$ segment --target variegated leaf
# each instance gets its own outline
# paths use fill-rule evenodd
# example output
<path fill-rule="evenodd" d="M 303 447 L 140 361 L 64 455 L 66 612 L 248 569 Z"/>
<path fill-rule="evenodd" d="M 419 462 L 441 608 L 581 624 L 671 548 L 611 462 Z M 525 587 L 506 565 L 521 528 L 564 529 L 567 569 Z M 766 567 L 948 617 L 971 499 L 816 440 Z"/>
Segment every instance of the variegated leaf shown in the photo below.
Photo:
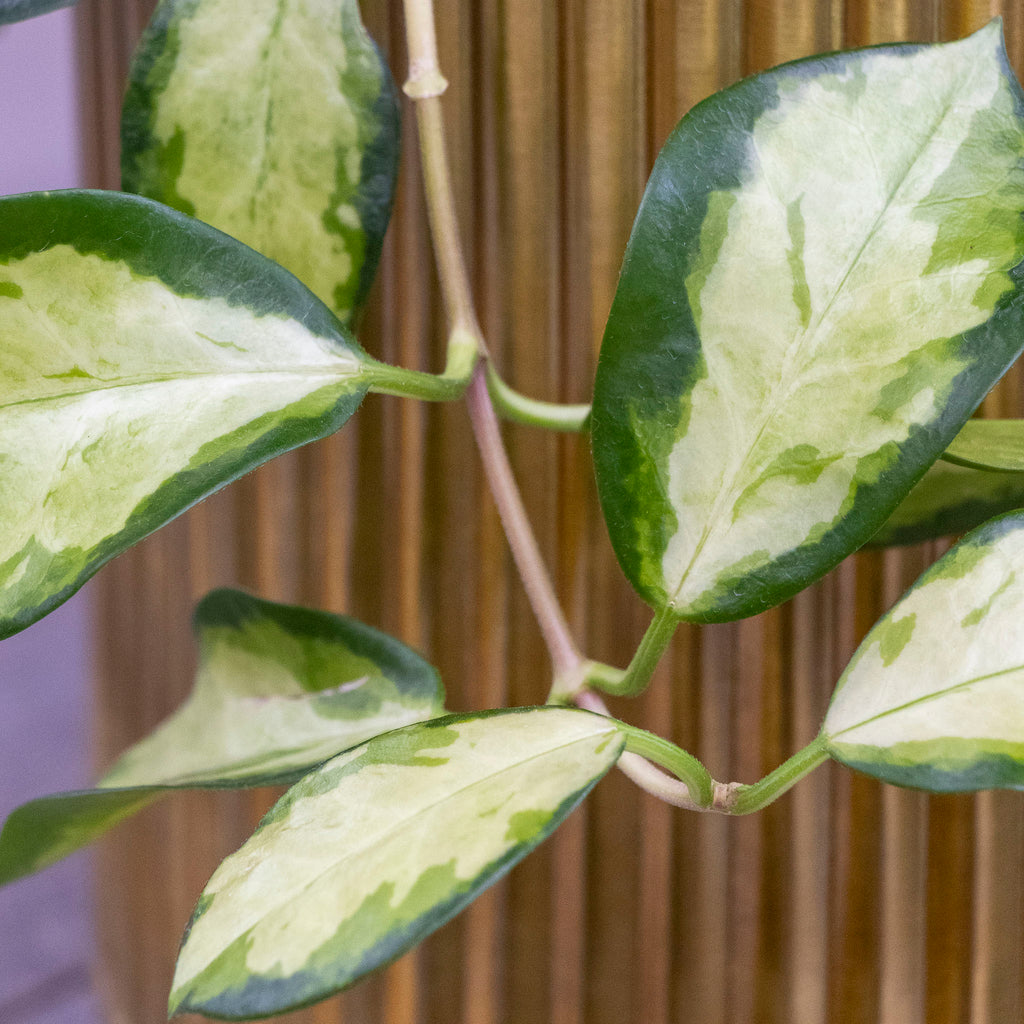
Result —
<path fill-rule="evenodd" d="M 477 894 L 542 841 L 568 814 L 621 754 L 624 740 L 615 723 L 590 713 L 551 707 L 452 717 L 398 730 L 337 757 L 295 785 L 269 813 L 252 838 L 217 870 L 199 901 L 182 946 L 170 999 L 172 1013 L 193 1011 L 228 1019 L 266 1016 L 321 999 L 396 958 L 467 905 Z"/>
<path fill-rule="evenodd" d="M 1016 473 L 1024 472 L 1024 420 L 969 420 L 944 453 L 942 458 L 953 463 L 982 470 Z"/>
<path fill-rule="evenodd" d="M 335 754 L 383 732 L 443 715 L 444 692 L 436 670 L 404 644 L 354 619 L 303 608 L 267 602 L 238 591 L 217 590 L 197 605 L 195 619 L 200 655 L 194 692 L 177 712 L 148 737 L 129 749 L 105 777 L 102 786 L 230 784 L 258 785 L 292 780 Z"/>
<path fill-rule="evenodd" d="M 939 46 L 889 46 L 799 61 L 749 79 L 703 102 L 683 119 L 658 158 L 632 234 L 602 346 L 592 415 L 593 445 L 601 500 L 618 557 L 631 581 L 648 601 L 689 620 L 718 621 L 749 615 L 787 599 L 870 538 L 947 444 L 1024 344 L 1024 306 L 1017 267 L 1024 253 L 1024 97 L 1009 68 L 997 23 L 963 41 Z"/>
<path fill-rule="evenodd" d="M 872 547 L 915 544 L 937 538 L 964 533 L 977 527 L 993 517 L 1024 506 L 1024 472 L 987 471 L 963 466 L 941 460 L 933 464 L 869 542 Z"/>
<path fill-rule="evenodd" d="M 0 25 L 4 25 L 46 14 L 65 7 L 73 6 L 78 0 L 0 0 Z"/>
<path fill-rule="evenodd" d="M 83 847 L 172 790 L 162 787 L 149 786 L 120 789 L 74 791 L 37 799 L 17 807 L 7 818 L 0 833 L 0 886 L 50 866 Z"/>
<path fill-rule="evenodd" d="M 964 539 L 935 564 L 868 634 L 839 682 L 822 728 L 831 755 L 840 761 L 889 782 L 937 791 L 961 791 L 995 787 L 1024 788 L 1024 512 L 1015 512 L 992 521 Z"/>
<path fill-rule="evenodd" d="M 0 199 L 0 637 L 25 627 L 71 595 L 102 564 L 214 490 L 279 453 L 335 431 L 354 412 L 366 390 L 371 361 L 325 307 L 287 271 L 218 231 L 146 199 L 113 193 L 63 192 Z"/>
<path fill-rule="evenodd" d="M 390 212 L 398 161 L 398 106 L 389 70 L 362 25 L 356 0 L 310 0 L 301 4 L 282 4 L 276 0 L 250 0 L 241 12 L 236 0 L 161 0 L 134 60 L 122 120 L 122 166 L 124 187 L 191 213 L 249 244 L 291 270 L 345 321 L 351 321 L 373 278 Z"/>
<path fill-rule="evenodd" d="M 211 592 L 197 607 L 195 623 L 201 653 L 194 691 L 184 705 L 152 734 L 128 750 L 94 790 L 61 794 L 32 801 L 12 812 L 0 836 L 0 884 L 45 867 L 92 840 L 164 794 L 186 788 L 225 788 L 289 783 L 344 750 L 381 733 L 443 714 L 443 691 L 436 670 L 402 643 L 351 618 L 263 601 L 235 590 Z"/>

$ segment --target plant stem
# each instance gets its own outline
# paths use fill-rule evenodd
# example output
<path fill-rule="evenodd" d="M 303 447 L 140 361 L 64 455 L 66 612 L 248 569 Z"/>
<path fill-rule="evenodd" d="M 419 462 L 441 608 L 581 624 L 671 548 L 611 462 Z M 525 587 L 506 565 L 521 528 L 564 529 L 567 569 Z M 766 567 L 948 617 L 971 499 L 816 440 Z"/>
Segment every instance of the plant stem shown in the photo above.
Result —
<path fill-rule="evenodd" d="M 724 810 L 735 815 L 744 815 L 760 810 L 778 798 L 802 778 L 829 758 L 825 738 L 819 735 L 816 739 L 758 782 L 751 785 L 732 785 L 728 805 Z"/>
<path fill-rule="evenodd" d="M 584 662 L 572 638 L 530 526 L 505 452 L 495 411 L 488 393 L 483 363 L 477 361 L 478 354 L 487 355 L 476 315 L 460 240 L 445 145 L 444 126 L 440 97 L 447 85 L 439 70 L 432 0 L 404 0 L 410 67 L 404 92 L 415 101 L 427 207 L 434 245 L 437 267 L 450 328 L 447 376 L 457 380 L 460 369 L 474 366 L 465 398 L 488 481 L 519 573 L 554 665 L 555 691 L 578 690 Z"/>
<path fill-rule="evenodd" d="M 617 766 L 640 788 L 663 801 L 684 809 L 715 812 L 734 816 L 748 814 L 762 809 L 780 796 L 829 757 L 825 738 L 820 736 L 760 781 L 752 785 L 716 782 L 698 759 L 669 741 L 620 721 L 619 725 L 626 737 L 626 752 L 621 755 Z M 597 694 L 583 690 L 575 694 L 574 701 L 580 708 L 610 717 L 608 708 Z M 677 778 L 667 777 L 652 761 L 672 772 Z"/>
<path fill-rule="evenodd" d="M 588 429 L 590 411 L 591 407 L 586 404 L 560 404 L 533 399 L 516 392 L 503 381 L 490 362 L 487 368 L 487 381 L 490 394 L 498 412 L 506 418 L 525 424 L 562 432 L 581 432 Z"/>
<path fill-rule="evenodd" d="M 608 693 L 619 696 L 634 696 L 642 693 L 649 683 L 658 664 L 678 626 L 679 622 L 670 607 L 657 611 L 632 660 L 621 679 L 617 681 L 613 679 L 594 679 L 595 684 Z"/>
<path fill-rule="evenodd" d="M 462 251 L 445 142 L 444 120 L 440 97 L 448 86 L 439 69 L 433 5 L 432 0 L 405 0 L 404 6 L 410 70 L 403 90 L 416 103 L 418 134 L 427 207 L 441 287 L 450 328 L 449 347 L 449 368 L 453 359 L 452 348 L 470 346 L 475 351 L 484 351 L 484 345 L 474 308 L 468 274 Z"/>
<path fill-rule="evenodd" d="M 625 675 L 624 670 L 599 662 L 588 660 L 584 667 L 583 686 L 588 687 L 596 687 L 604 690 L 611 689 L 620 684 Z"/>
<path fill-rule="evenodd" d="M 529 524 L 502 440 L 498 420 L 488 392 L 483 365 L 478 364 L 466 393 L 468 409 L 489 484 L 520 576 L 551 656 L 554 667 L 556 690 L 574 689 L 572 681 L 581 674 L 586 663 L 575 645 L 542 558 L 535 537 Z"/>
<path fill-rule="evenodd" d="M 449 85 L 439 70 L 434 13 L 432 0 L 405 0 L 404 8 L 409 62 L 409 74 L 403 90 L 414 101 L 442 95 Z"/>
<path fill-rule="evenodd" d="M 695 764 L 692 780 L 686 781 L 671 777 L 638 753 L 633 753 L 629 748 L 628 731 L 633 728 L 620 723 L 627 732 L 627 751 L 620 756 L 616 766 L 641 789 L 671 805 L 688 810 L 702 811 L 711 809 L 709 803 L 713 796 L 713 784 L 708 774 L 695 758 L 685 764 L 667 755 L 665 760 L 678 764 L 687 774 Z M 584 690 L 575 695 L 575 703 L 581 708 L 610 718 L 610 711 L 598 695 Z M 708 803 L 704 803 L 705 782 L 699 778 L 701 771 L 712 788 Z M 676 747 L 675 751 L 689 759 L 690 755 Z M 658 753 L 663 755 L 664 749 L 659 744 Z M 660 741 L 673 747 L 668 741 Z M 643 730 L 635 730 L 638 735 Z"/>
<path fill-rule="evenodd" d="M 468 345 L 453 337 L 449 340 L 447 365 L 443 374 L 437 375 L 376 362 L 371 363 L 366 374 L 373 392 L 430 401 L 449 401 L 461 398 L 465 392 L 478 356 L 477 344 Z"/>
<path fill-rule="evenodd" d="M 626 737 L 626 750 L 656 764 L 670 772 L 678 778 L 687 786 L 690 797 L 697 807 L 706 808 L 711 805 L 713 797 L 713 781 L 708 771 L 698 759 L 666 739 L 644 730 L 622 724 Z"/>

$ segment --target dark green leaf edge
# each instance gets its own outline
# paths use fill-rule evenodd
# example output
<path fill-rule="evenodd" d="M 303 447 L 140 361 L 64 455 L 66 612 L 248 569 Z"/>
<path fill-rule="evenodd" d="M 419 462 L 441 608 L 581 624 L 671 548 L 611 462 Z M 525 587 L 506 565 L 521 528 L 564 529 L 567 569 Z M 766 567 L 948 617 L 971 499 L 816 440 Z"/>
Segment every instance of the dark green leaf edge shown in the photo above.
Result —
<path fill-rule="evenodd" d="M 197 603 L 193 618 L 193 629 L 201 644 L 204 629 L 220 627 L 241 629 L 255 619 L 268 618 L 294 636 L 335 642 L 348 648 L 354 654 L 374 662 L 389 679 L 399 680 L 419 697 L 442 706 L 446 694 L 438 670 L 411 648 L 387 634 L 352 617 L 304 607 L 268 601 L 237 589 L 221 588 L 210 592 Z M 309 680 L 298 680 L 305 685 Z"/>
<path fill-rule="evenodd" d="M 0 0 L 0 26 L 14 23 L 50 13 L 57 10 L 75 5 L 78 0 Z"/>
<path fill-rule="evenodd" d="M 58 245 L 68 245 L 83 254 L 124 262 L 136 275 L 159 280 L 180 296 L 203 299 L 218 298 L 233 306 L 246 308 L 258 316 L 275 315 L 293 319 L 340 352 L 353 354 L 364 360 L 369 358 L 331 311 L 285 268 L 216 228 L 154 200 L 122 192 L 94 190 L 67 190 L 0 197 L 0 265 Z"/>
<path fill-rule="evenodd" d="M 195 215 L 195 206 L 177 192 L 176 183 L 183 167 L 185 139 L 180 132 L 163 146 L 152 134 L 152 112 L 176 64 L 180 47 L 179 24 L 197 9 L 201 0 L 162 0 L 143 33 L 131 65 L 121 121 L 121 164 L 122 186 L 127 193 L 146 194 L 188 215 Z M 333 203 L 352 202 L 359 216 L 364 234 L 363 258 L 352 300 L 353 313 L 347 326 L 354 328 L 375 276 L 393 206 L 400 158 L 401 122 L 398 93 L 388 65 L 375 41 L 366 32 L 358 13 L 358 5 L 343 6 L 343 14 L 351 13 L 354 23 L 347 26 L 354 33 L 362 36 L 377 60 L 381 86 L 370 110 L 379 129 L 372 138 L 362 140 L 365 144 L 358 187 L 354 195 L 343 171 L 344 161 L 339 161 Z M 347 239 L 353 230 L 336 221 L 327 226 Z M 358 84 L 362 68 L 353 70 Z M 340 295 L 335 297 L 335 305 L 343 305 Z"/>
<path fill-rule="evenodd" d="M 884 762 L 878 761 L 875 748 L 847 745 L 842 754 L 831 752 L 833 758 L 851 769 L 896 786 L 936 793 L 958 793 L 997 789 L 1024 790 L 1024 744 L 986 744 L 975 741 L 946 738 L 939 744 L 921 741 L 894 745 L 887 751 L 891 757 Z M 925 759 L 932 761 L 930 765 L 920 764 Z"/>
<path fill-rule="evenodd" d="M 636 411 L 642 409 L 644 422 L 663 420 L 684 431 L 687 417 L 678 422 L 682 398 L 705 373 L 694 320 L 688 302 L 674 304 L 673 346 L 650 332 L 641 312 L 662 305 L 661 296 L 675 293 L 692 268 L 692 262 L 683 271 L 640 259 L 638 251 L 678 250 L 678 237 L 699 237 L 711 193 L 737 187 L 741 183 L 732 168 L 743 167 L 743 146 L 758 115 L 775 104 L 779 80 L 837 71 L 866 51 L 885 51 L 907 57 L 931 44 L 899 44 L 869 47 L 797 60 L 745 79 L 697 104 L 672 132 L 656 162 L 631 233 L 598 360 L 592 416 L 592 448 L 602 510 L 620 565 L 637 592 L 654 608 L 664 608 L 672 601 L 657 581 L 647 578 L 640 549 L 663 551 L 677 520 L 658 468 L 673 441 L 673 431 L 652 429 L 636 435 Z M 953 382 L 943 413 L 929 424 L 918 426 L 898 448 L 898 458 L 890 463 L 891 451 L 880 452 L 877 479 L 856 486 L 847 515 L 815 544 L 802 546 L 749 575 L 719 581 L 717 608 L 691 617 L 697 623 L 732 621 L 756 614 L 782 603 L 823 576 L 849 554 L 870 540 L 914 485 L 939 458 L 991 387 L 1024 350 L 1024 261 L 1008 272 L 1014 287 L 1001 299 L 988 322 L 945 342 L 970 364 Z M 1024 118 L 1024 96 L 1003 47 L 999 57 L 1018 115 Z M 688 191 L 683 204 L 669 164 L 698 171 L 683 182 Z M 633 295 L 621 287 L 626 277 L 637 286 Z"/>
<path fill-rule="evenodd" d="M 946 460 L 934 463 L 868 543 L 869 548 L 911 545 L 967 533 L 992 518 L 1024 507 L 1024 474 L 968 468 Z"/>
<path fill-rule="evenodd" d="M 935 740 L 905 742 L 888 748 L 893 758 L 880 762 L 877 747 L 840 743 L 837 750 L 828 736 L 822 733 L 830 757 L 849 768 L 893 785 L 936 793 L 974 792 L 989 789 L 1024 789 L 1024 743 L 945 737 Z M 921 575 L 906 593 L 927 585 L 931 579 L 958 575 L 960 564 L 972 565 L 984 548 L 1005 534 L 1024 528 L 1024 510 L 1015 510 L 991 519 L 967 535 Z M 888 613 L 865 637 L 844 671 L 844 677 L 875 641 L 873 634 L 890 621 Z M 912 762 L 923 755 L 934 763 L 928 766 Z"/>
<path fill-rule="evenodd" d="M 23 804 L 10 813 L 0 831 L 0 886 L 47 867 L 94 841 L 121 822 L 166 795 L 184 791 L 211 790 L 234 790 L 294 784 L 307 774 L 344 751 L 340 749 L 329 756 L 285 772 L 256 772 L 244 778 L 192 780 L 176 784 L 98 788 L 74 791 L 41 797 Z"/>
<path fill-rule="evenodd" d="M 62 243 L 81 253 L 124 262 L 138 275 L 158 279 L 180 295 L 201 298 L 217 298 L 260 314 L 292 317 L 339 351 L 357 355 L 367 366 L 374 364 L 330 311 L 287 270 L 222 232 L 160 203 L 123 193 L 71 190 L 62 192 L 34 193 L 0 199 L 0 266 Z M 213 442 L 217 458 L 204 463 L 205 446 L 197 455 L 198 465 L 170 479 L 133 509 L 124 528 L 93 548 L 82 571 L 66 586 L 0 622 L 0 640 L 33 624 L 73 595 L 103 565 L 209 495 L 280 454 L 336 432 L 357 409 L 370 383 L 354 381 L 323 388 L 293 405 L 294 418 L 281 422 L 278 414 L 268 414 Z M 34 562 L 18 585 L 30 593 L 40 587 L 43 569 Z M 21 550 L 0 567 L 0 575 L 18 565 L 30 551 Z M 49 560 L 47 568 L 60 567 L 60 555 Z M 299 415 L 304 407 L 316 407 L 315 415 Z M 333 392 L 325 412 L 322 399 Z"/>
<path fill-rule="evenodd" d="M 150 786 L 81 790 L 41 797 L 19 806 L 8 816 L 0 833 L 0 886 L 48 867 L 99 838 L 115 826 L 167 794 L 187 790 L 212 789 L 235 789 L 293 783 L 306 772 L 302 771 L 226 783 L 200 782 L 170 786 Z"/>
<path fill-rule="evenodd" d="M 1016 419 L 1001 420 L 993 419 L 969 420 L 942 456 L 945 461 L 968 468 L 991 472 L 1012 473 L 1024 472 L 1024 420 Z"/>
<path fill-rule="evenodd" d="M 344 750 L 285 771 L 255 771 L 244 777 L 225 779 L 198 778 L 167 785 L 98 788 L 50 795 L 33 800 L 13 810 L 0 831 L 0 886 L 47 867 L 96 839 L 127 818 L 166 795 L 185 790 L 224 790 L 289 785 Z M 437 670 L 405 644 L 357 620 L 312 609 L 266 601 L 237 590 L 223 588 L 210 592 L 196 606 L 192 623 L 197 640 L 202 643 L 203 629 L 221 627 L 240 629 L 255 618 L 266 617 L 295 635 L 333 641 L 376 663 L 388 677 L 410 685 L 423 699 L 432 699 L 443 708 L 444 688 Z"/>
<path fill-rule="evenodd" d="M 217 449 L 222 452 L 214 461 L 180 473 L 156 490 L 132 511 L 124 528 L 92 549 L 83 568 L 69 584 L 40 601 L 22 605 L 19 612 L 0 621 L 0 640 L 9 637 L 33 624 L 70 598 L 105 564 L 209 496 L 266 462 L 288 451 L 336 432 L 358 408 L 366 389 L 361 387 L 341 393 L 328 413 L 311 418 L 295 418 L 266 430 L 266 423 L 277 423 L 277 417 L 265 416 L 218 440 Z M 62 561 L 76 562 L 73 557 L 59 555 L 48 559 L 45 567 L 34 562 L 18 585 L 29 591 L 42 587 L 45 572 L 55 570 L 61 575 Z M 0 566 L 0 573 L 7 573 L 33 551 L 31 544 Z"/>
<path fill-rule="evenodd" d="M 352 327 L 357 325 L 378 268 L 385 236 L 392 212 L 401 156 L 401 110 L 398 91 L 386 59 L 376 42 L 366 31 L 358 14 L 358 5 L 353 4 L 354 29 L 364 36 L 379 65 L 380 75 L 380 91 L 370 110 L 379 130 L 366 144 L 361 165 L 359 186 L 352 200 L 363 228 L 365 239 L 363 257 L 353 298 Z M 340 203 L 345 197 L 340 180 L 335 198 Z"/>
<path fill-rule="evenodd" d="M 265 1017 L 304 1008 L 349 988 L 368 974 L 390 964 L 458 914 L 552 834 L 611 768 L 607 769 L 581 789 L 572 794 L 554 811 L 546 824 L 530 841 L 514 846 L 462 886 L 448 899 L 410 921 L 404 928 L 393 931 L 355 963 L 343 964 L 314 962 L 309 970 L 299 971 L 286 978 L 258 978 L 249 974 L 249 983 L 240 988 L 227 990 L 215 998 L 194 1001 L 187 996 L 170 1008 L 172 1017 L 187 1013 L 200 1013 L 211 1018 L 231 1021 Z M 432 728 L 444 728 L 459 721 L 534 711 L 538 708 L 510 708 L 477 713 L 451 715 L 420 725 Z M 221 959 L 237 959 L 244 965 L 248 940 L 243 936 L 234 941 L 221 955 Z M 368 897 L 350 925 L 358 931 L 359 912 L 373 913 L 375 894 Z M 200 901 L 185 931 L 184 943 L 194 922 L 206 909 Z M 278 808 L 274 806 L 257 829 L 273 819 Z M 626 737 L 620 733 L 620 754 Z M 396 908 L 389 906 L 389 914 L 396 914 Z M 290 800 L 287 792 L 279 803 Z M 373 760 L 370 750 L 365 757 Z"/>

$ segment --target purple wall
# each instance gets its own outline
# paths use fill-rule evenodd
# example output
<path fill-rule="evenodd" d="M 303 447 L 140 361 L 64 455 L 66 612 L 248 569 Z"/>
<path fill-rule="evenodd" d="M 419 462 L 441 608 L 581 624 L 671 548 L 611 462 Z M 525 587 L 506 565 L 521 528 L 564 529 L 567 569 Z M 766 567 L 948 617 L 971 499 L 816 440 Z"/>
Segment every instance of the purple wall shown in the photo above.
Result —
<path fill-rule="evenodd" d="M 21 802 L 47 793 L 89 785 L 89 687 L 88 602 L 87 590 L 27 631 L 0 643 L 0 819 Z M 100 1014 L 87 977 L 93 953 L 87 857 L 79 854 L 37 876 L 0 888 L 0 1021 L 4 1024 L 99 1024 Z M 76 108 L 72 11 L 65 10 L 0 29 L 0 194 L 77 186 L 82 178 Z"/>

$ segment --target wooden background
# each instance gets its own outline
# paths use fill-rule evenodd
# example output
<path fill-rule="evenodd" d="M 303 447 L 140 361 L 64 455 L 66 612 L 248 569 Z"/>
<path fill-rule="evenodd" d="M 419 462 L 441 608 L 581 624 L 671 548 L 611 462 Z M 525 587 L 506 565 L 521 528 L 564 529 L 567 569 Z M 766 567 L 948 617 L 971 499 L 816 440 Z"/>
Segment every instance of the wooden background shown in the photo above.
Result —
<path fill-rule="evenodd" d="M 551 841 L 413 955 L 339 998 L 286 1019 L 297 1022 L 644 1024 L 824 1024 L 1007 1024 L 1024 1019 L 1024 799 L 1012 794 L 933 798 L 882 786 L 829 765 L 760 816 L 731 820 L 672 811 L 611 775 Z M 560 401 L 588 401 L 598 345 L 630 226 L 650 166 L 667 133 L 691 104 L 742 75 L 813 52 L 891 40 L 957 38 L 1002 13 L 1013 62 L 1024 60 L 1024 12 L 1013 0 L 439 0 L 440 37 L 459 209 L 485 333 L 506 379 L 527 394 Z M 173 708 L 189 687 L 194 658 L 187 627 L 192 602 L 213 586 L 238 583 L 265 597 L 350 612 L 422 649 L 442 670 L 453 710 L 543 701 L 551 672 L 486 494 L 464 410 L 371 396 L 341 434 L 276 462 L 213 498 L 104 570 L 99 587 L 99 737 L 103 764 Z M 695 750 L 718 778 L 752 782 L 814 736 L 836 676 L 871 623 L 939 550 L 860 555 L 784 608 L 734 626 L 682 630 L 648 695 L 614 710 Z M 122 829 L 100 854 L 101 978 L 114 1024 L 162 1022 L 176 946 L 194 901 L 218 859 L 236 847 L 272 799 L 264 794 L 200 794 L 174 799 Z M 574 628 L 588 654 L 615 664 L 626 663 L 650 618 L 614 563 L 597 509 L 586 440 L 512 426 L 507 431 L 528 508 Z M 407 366 L 440 369 L 443 329 L 421 197 L 411 113 L 406 109 L 404 169 L 379 281 L 360 339 L 372 354 Z M 95 185 L 117 185 L 116 128 L 125 62 L 151 5 L 145 0 L 85 0 L 80 9 L 84 106 Z M 364 16 L 402 81 L 404 48 L 399 0 L 363 0 Z M 1019 372 L 985 406 L 991 416 L 1023 413 Z"/>

